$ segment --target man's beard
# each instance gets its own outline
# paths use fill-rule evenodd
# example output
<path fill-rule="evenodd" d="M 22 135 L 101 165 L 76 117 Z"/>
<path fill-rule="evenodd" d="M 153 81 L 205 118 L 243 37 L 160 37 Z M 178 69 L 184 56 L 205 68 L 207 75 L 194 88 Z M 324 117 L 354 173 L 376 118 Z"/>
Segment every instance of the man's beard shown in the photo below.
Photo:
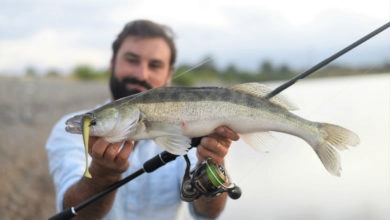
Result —
<path fill-rule="evenodd" d="M 145 81 L 138 80 L 137 78 L 131 77 L 126 77 L 124 78 L 120 81 L 116 78 L 114 72 L 112 72 L 110 78 L 110 87 L 111 93 L 112 95 L 115 100 L 128 96 L 136 94 L 140 92 L 142 92 L 138 89 L 129 89 L 127 88 L 127 84 L 139 85 L 143 87 L 148 89 L 152 89 L 151 85 Z"/>

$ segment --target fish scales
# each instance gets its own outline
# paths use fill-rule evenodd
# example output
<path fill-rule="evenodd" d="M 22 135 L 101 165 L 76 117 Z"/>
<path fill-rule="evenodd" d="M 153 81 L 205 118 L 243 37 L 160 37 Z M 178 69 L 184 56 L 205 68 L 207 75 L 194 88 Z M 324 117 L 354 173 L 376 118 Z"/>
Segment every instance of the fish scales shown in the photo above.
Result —
<path fill-rule="evenodd" d="M 137 95 L 125 98 L 124 99 L 133 104 L 138 103 L 146 104 L 150 103 L 173 102 L 185 102 L 208 101 L 233 101 L 239 104 L 249 106 L 256 107 L 258 101 L 258 97 L 229 89 L 228 88 L 214 87 L 201 87 L 197 88 L 179 87 L 165 87 L 163 88 L 158 88 L 144 92 Z"/>
<path fill-rule="evenodd" d="M 208 112 L 212 109 L 220 109 L 219 113 L 224 113 L 225 111 L 229 111 L 229 107 L 238 106 L 245 106 L 241 110 L 252 108 L 258 111 L 264 108 L 274 112 L 282 110 L 281 117 L 284 117 L 285 113 L 289 111 L 283 109 L 264 99 L 260 99 L 252 95 L 224 88 L 216 87 L 185 88 L 177 87 L 170 87 L 168 88 L 154 89 L 153 92 L 146 93 L 142 95 L 136 96 L 127 100 L 127 104 L 139 106 L 142 110 L 147 106 L 152 106 L 150 112 L 154 112 L 161 117 L 168 115 L 172 115 L 172 113 L 195 114 L 198 112 Z M 176 112 L 175 110 L 180 110 L 180 112 Z M 218 117 L 218 115 L 214 115 L 213 117 Z M 239 113 L 233 109 L 234 112 Z"/>
<path fill-rule="evenodd" d="M 276 131 L 288 133 L 304 138 L 307 133 L 317 133 L 317 128 L 312 126 L 313 124 L 263 98 L 239 91 L 218 87 L 201 87 L 197 88 L 179 87 L 165 87 L 156 89 L 141 95 L 129 99 L 127 104 L 137 106 L 141 111 L 149 123 L 160 122 L 170 123 L 172 125 L 182 125 L 182 130 L 183 134 L 190 137 L 194 137 L 206 135 L 213 130 L 216 126 L 224 125 L 235 128 L 236 132 L 240 132 L 245 133 L 256 129 L 256 131 Z M 160 135 L 160 133 L 149 129 L 149 135 Z M 133 135 L 132 138 L 145 138 L 145 135 Z M 304 120 L 306 123 L 299 123 Z"/>
<path fill-rule="evenodd" d="M 247 108 L 253 108 L 260 109 L 258 99 L 249 94 L 245 94 L 224 88 L 215 88 L 213 87 L 184 89 L 175 87 L 170 88 L 156 89 L 151 93 L 150 93 L 130 99 L 128 102 L 139 107 L 149 121 L 165 121 L 171 123 L 178 123 L 182 122 L 189 123 L 200 120 L 219 120 L 219 118 L 233 117 L 239 115 L 244 116 L 251 112 Z"/>

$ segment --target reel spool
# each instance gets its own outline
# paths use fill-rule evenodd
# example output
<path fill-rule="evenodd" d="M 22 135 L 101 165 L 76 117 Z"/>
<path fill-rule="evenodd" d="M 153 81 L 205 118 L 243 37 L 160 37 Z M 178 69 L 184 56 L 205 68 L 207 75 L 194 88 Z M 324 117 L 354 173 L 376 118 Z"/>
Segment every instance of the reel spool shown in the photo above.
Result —
<path fill-rule="evenodd" d="M 215 163 L 212 163 L 210 159 L 209 159 L 199 164 L 190 174 L 187 160 L 187 169 L 183 179 L 181 190 L 181 199 L 184 201 L 191 202 L 197 199 L 203 195 L 210 198 L 217 196 L 225 192 L 227 192 L 230 198 L 235 199 L 240 198 L 242 192 L 240 188 L 234 184 L 230 182 L 225 170 L 223 166 Z"/>

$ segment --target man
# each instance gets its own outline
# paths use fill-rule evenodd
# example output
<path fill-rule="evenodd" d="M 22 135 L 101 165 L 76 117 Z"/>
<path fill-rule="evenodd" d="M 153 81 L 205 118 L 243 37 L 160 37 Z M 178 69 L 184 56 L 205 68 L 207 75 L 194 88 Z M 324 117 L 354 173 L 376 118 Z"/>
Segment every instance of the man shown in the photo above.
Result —
<path fill-rule="evenodd" d="M 92 159 L 88 169 L 94 178 L 90 179 L 82 176 L 85 162 L 81 135 L 70 134 L 65 132 L 65 120 L 72 115 L 68 115 L 61 119 L 54 128 L 49 138 L 46 146 L 48 153 L 50 170 L 57 190 L 57 209 L 62 209 L 79 204 L 108 186 L 142 167 L 144 162 L 162 151 L 153 141 L 147 140 L 136 143 L 129 141 L 122 143 L 108 143 L 104 138 L 90 137 L 89 154 Z M 110 65 L 111 74 L 110 83 L 112 98 L 116 99 L 153 88 L 166 86 L 170 84 L 176 57 L 176 51 L 172 34 L 169 28 L 146 20 L 136 20 L 126 25 L 113 44 L 113 54 Z M 80 211 L 76 217 L 82 219 L 153 219 L 172 219 L 176 218 L 181 203 L 180 198 L 180 186 L 185 167 L 185 162 L 182 158 L 178 158 L 153 173 L 142 175 L 109 195 Z M 227 127 L 218 127 L 215 132 L 207 137 L 202 138 L 199 147 L 188 152 L 193 164 L 211 157 L 215 162 L 223 164 L 224 159 L 232 140 L 238 140 L 238 135 Z M 224 208 L 226 200 L 226 194 L 212 198 L 201 197 L 190 205 L 190 211 L 196 217 L 216 218 Z"/>

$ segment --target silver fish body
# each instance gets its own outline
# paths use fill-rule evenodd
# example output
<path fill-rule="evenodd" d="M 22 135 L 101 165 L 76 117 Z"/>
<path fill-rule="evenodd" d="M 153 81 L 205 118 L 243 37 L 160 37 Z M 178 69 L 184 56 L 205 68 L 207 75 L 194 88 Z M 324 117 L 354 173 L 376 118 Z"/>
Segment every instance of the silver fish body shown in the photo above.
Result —
<path fill-rule="evenodd" d="M 153 139 L 161 147 L 171 153 L 179 155 L 185 154 L 190 147 L 190 138 L 204 136 L 210 134 L 219 126 L 224 125 L 229 127 L 239 134 L 241 138 L 254 148 L 258 148 L 261 143 L 259 134 L 270 131 L 282 132 L 302 138 L 314 149 L 328 171 L 335 175 L 340 175 L 341 167 L 338 151 L 359 144 L 359 137 L 351 131 L 336 125 L 314 122 L 302 118 L 289 111 L 296 108 L 280 95 L 269 100 L 263 98 L 270 90 L 260 84 L 254 83 L 245 83 L 230 88 L 210 87 L 167 87 L 154 89 L 118 100 L 84 114 L 73 117 L 67 121 L 67 131 L 73 133 L 82 133 L 81 123 L 86 116 L 91 120 L 90 127 L 90 135 L 105 137 L 108 142 L 117 142 L 125 140 L 132 140 Z"/>

